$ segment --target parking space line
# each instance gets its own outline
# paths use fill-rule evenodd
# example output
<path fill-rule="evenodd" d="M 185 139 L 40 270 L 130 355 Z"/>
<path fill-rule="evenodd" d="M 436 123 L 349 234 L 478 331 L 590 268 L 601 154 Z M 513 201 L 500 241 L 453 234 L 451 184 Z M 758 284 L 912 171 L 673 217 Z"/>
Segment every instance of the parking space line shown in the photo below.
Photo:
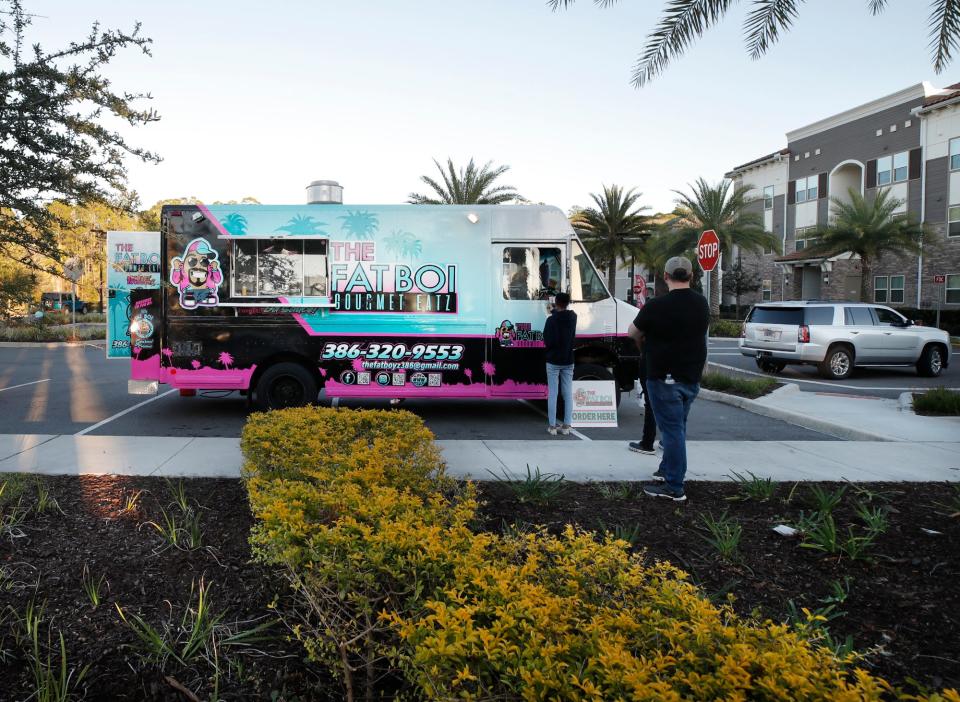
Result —
<path fill-rule="evenodd" d="M 177 392 L 177 387 L 164 393 L 155 396 L 139 403 L 109 417 L 97 423 L 75 433 L 75 437 L 85 435 L 94 430 L 141 407 L 164 397 L 172 393 Z"/>
<path fill-rule="evenodd" d="M 855 385 L 843 384 L 832 381 L 819 381 L 780 375 L 774 376 L 733 366 L 710 361 L 709 364 L 722 368 L 760 377 L 773 378 L 786 382 L 808 383 L 812 384 L 821 385 L 833 388 L 843 388 L 864 391 L 902 391 L 900 392 L 930 390 L 932 387 L 884 387 L 864 385 Z"/>
<path fill-rule="evenodd" d="M 47 379 L 37 380 L 39 381 L 33 381 L 12 386 L 3 388 L 0 388 L 0 392 L 7 390 L 10 390 L 18 388 L 32 385 L 50 381 L 48 377 Z"/>
<path fill-rule="evenodd" d="M 527 400 L 522 399 L 518 401 L 544 417 L 547 418 L 547 414 Z M 579 432 L 575 429 L 571 428 L 571 434 L 584 441 L 592 441 L 592 439 Z"/>

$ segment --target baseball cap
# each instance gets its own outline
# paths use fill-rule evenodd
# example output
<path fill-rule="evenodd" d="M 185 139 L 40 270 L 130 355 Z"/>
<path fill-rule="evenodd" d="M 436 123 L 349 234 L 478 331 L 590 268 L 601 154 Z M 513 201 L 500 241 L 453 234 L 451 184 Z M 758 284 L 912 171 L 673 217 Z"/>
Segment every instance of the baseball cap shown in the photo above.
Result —
<path fill-rule="evenodd" d="M 693 269 L 691 261 L 688 258 L 681 256 L 669 258 L 664 269 L 667 274 L 675 280 L 684 281 L 691 279 Z"/>

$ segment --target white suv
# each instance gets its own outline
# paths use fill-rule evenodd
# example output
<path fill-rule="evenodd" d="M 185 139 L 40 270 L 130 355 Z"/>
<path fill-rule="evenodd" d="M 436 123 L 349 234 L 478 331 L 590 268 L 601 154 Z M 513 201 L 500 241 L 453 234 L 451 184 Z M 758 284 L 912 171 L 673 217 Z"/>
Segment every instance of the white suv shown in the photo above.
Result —
<path fill-rule="evenodd" d="M 788 364 L 817 365 L 821 374 L 827 379 L 842 379 L 850 376 L 855 366 L 914 366 L 920 376 L 935 377 L 950 363 L 950 341 L 947 332 L 935 328 L 916 325 L 889 307 L 861 303 L 804 301 L 764 303 L 753 306 L 744 323 L 739 344 L 742 355 L 755 357 L 759 368 L 767 372 L 779 372 Z"/>

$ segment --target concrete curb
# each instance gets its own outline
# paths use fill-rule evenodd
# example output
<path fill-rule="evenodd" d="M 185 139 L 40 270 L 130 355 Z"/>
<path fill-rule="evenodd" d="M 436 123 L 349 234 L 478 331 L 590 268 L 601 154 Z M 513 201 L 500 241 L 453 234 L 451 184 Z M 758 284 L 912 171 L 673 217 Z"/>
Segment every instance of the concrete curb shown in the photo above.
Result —
<path fill-rule="evenodd" d="M 705 399 L 737 407 L 764 416 L 780 420 L 815 431 L 846 440 L 861 441 L 891 441 L 890 437 L 838 424 L 834 422 L 768 405 L 750 399 L 701 388 L 699 395 Z M 778 394 L 800 392 L 799 388 L 793 383 L 788 383 L 771 394 Z"/>

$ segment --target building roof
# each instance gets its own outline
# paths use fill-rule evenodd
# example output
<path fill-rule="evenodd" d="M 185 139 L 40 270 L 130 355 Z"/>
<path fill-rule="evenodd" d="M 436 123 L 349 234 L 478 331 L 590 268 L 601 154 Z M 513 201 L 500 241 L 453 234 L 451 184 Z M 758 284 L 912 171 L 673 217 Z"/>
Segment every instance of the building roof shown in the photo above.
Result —
<path fill-rule="evenodd" d="M 818 255 L 813 254 L 809 251 L 801 249 L 792 253 L 780 256 L 774 258 L 774 262 L 779 263 L 806 261 L 821 261 L 828 257 L 827 253 Z"/>
<path fill-rule="evenodd" d="M 727 174 L 727 178 L 731 175 L 749 168 L 758 166 L 769 161 L 774 161 L 790 154 L 789 149 L 785 148 L 765 155 L 735 167 Z"/>
<path fill-rule="evenodd" d="M 960 96 L 960 83 L 955 83 L 944 88 L 942 93 L 928 97 L 924 100 L 923 107 L 925 108 L 951 100 Z"/>

